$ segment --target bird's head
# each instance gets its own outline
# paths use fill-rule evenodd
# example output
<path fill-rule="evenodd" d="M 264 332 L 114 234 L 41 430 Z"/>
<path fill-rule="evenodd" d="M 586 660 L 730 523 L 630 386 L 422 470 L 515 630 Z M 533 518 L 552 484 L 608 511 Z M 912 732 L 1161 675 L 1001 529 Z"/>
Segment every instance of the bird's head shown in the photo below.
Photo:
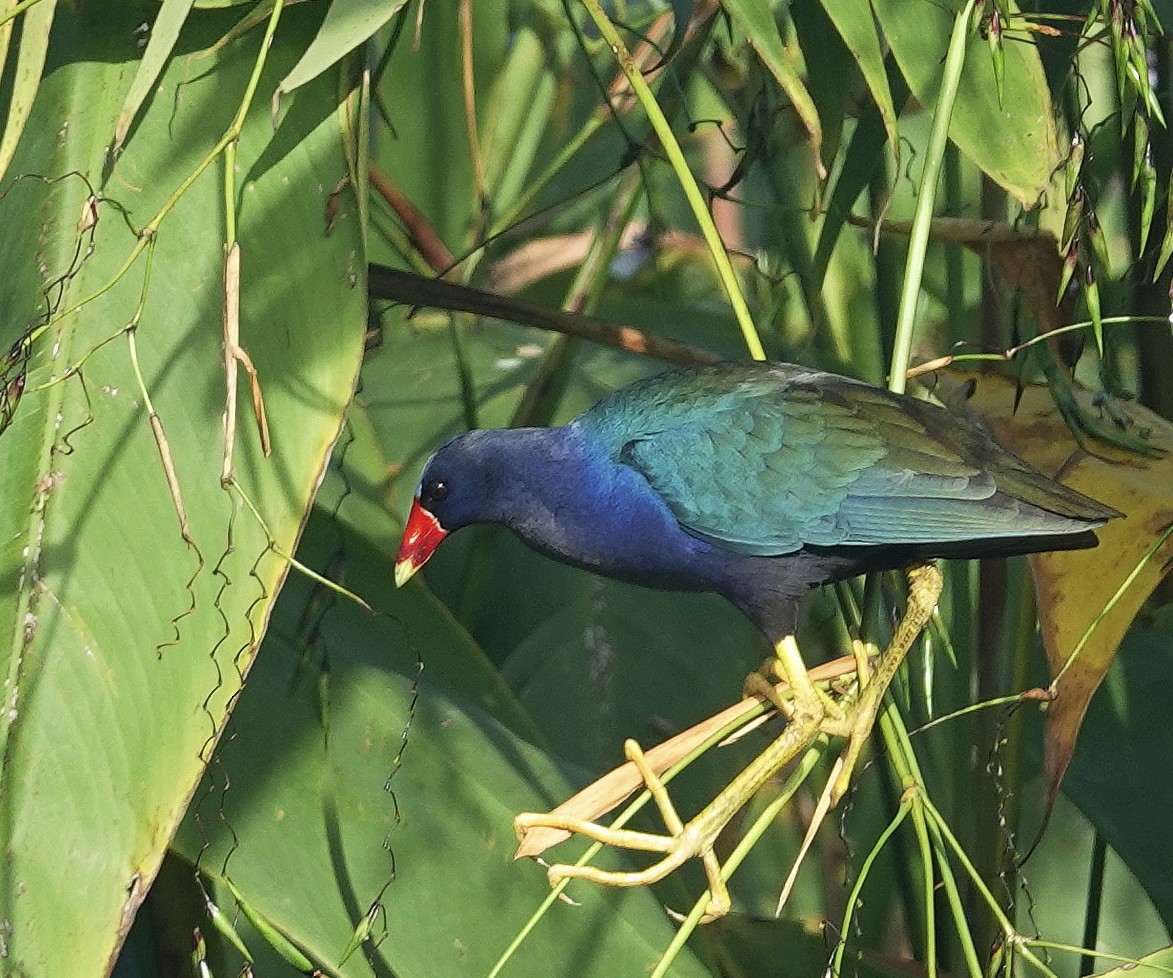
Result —
<path fill-rule="evenodd" d="M 508 468 L 507 459 L 517 439 L 517 430 L 471 431 L 457 436 L 439 448 L 426 462 L 406 523 L 395 566 L 395 583 L 401 587 L 425 564 L 445 537 L 454 531 L 472 523 L 500 520 L 497 510 L 508 503 L 509 488 L 503 474 Z"/>
<path fill-rule="evenodd" d="M 566 509 L 567 500 L 584 494 L 583 445 L 575 433 L 565 427 L 476 430 L 458 435 L 439 448 L 426 462 L 404 531 L 395 566 L 395 583 L 400 587 L 424 565 L 447 534 L 473 523 L 497 523 L 509 527 L 536 546 L 546 543 L 558 518 L 553 513 Z"/>
<path fill-rule="evenodd" d="M 458 470 L 461 466 L 452 464 L 450 442 L 433 454 L 426 463 L 407 519 L 396 562 L 394 574 L 396 586 L 401 587 L 424 565 L 444 538 L 456 527 L 453 517 L 460 510 L 460 498 L 464 493 L 464 475 Z"/>

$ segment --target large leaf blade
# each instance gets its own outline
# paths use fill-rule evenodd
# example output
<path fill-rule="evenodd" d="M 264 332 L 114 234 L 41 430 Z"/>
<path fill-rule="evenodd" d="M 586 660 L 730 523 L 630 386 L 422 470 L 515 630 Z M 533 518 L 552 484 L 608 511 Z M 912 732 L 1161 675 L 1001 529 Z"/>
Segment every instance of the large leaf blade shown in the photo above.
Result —
<path fill-rule="evenodd" d="M 244 260 L 242 338 L 260 373 L 273 429 L 274 457 L 263 459 L 243 401 L 236 459 L 239 482 L 273 533 L 274 547 L 243 504 L 220 487 L 224 382 L 222 342 L 223 182 L 215 165 L 197 177 L 149 239 L 137 235 L 203 161 L 232 117 L 256 59 L 259 38 L 244 38 L 219 53 L 216 74 L 193 75 L 190 63 L 174 63 L 96 201 L 120 103 L 134 67 L 121 59 L 134 37 L 134 10 L 60 14 L 51 63 L 12 172 L 64 177 L 53 184 L 25 175 L 0 202 L 3 261 L 23 271 L 0 282 L 7 348 L 30 324 L 36 327 L 27 389 L 12 427 L 0 438 L 0 576 L 13 587 L 0 604 L 6 678 L 0 820 L 6 853 L 0 884 L 7 953 L 26 976 L 104 974 L 162 858 L 258 643 L 287 564 L 275 551 L 291 552 L 350 395 L 361 345 L 363 303 L 361 245 L 353 207 L 343 208 L 329 237 L 325 232 L 326 196 L 346 171 L 330 83 L 306 92 L 274 135 L 265 103 L 252 111 L 240 142 L 239 236 Z M 185 546 L 124 329 L 137 321 L 138 366 L 167 439 L 195 546 Z M 290 15 L 286 39 L 291 47 L 308 40 L 313 14 Z M 272 90 L 290 48 L 277 48 L 263 84 Z M 138 248 L 141 256 L 124 276 L 117 271 Z M 94 235 L 78 219 L 96 212 Z"/>
<path fill-rule="evenodd" d="M 177 842 L 180 852 L 215 878 L 226 874 L 255 912 L 307 950 L 317 965 L 346 976 L 393 973 L 404 978 L 424 978 L 435 973 L 484 975 L 549 891 L 541 867 L 514 862 L 512 818 L 519 811 L 552 807 L 569 789 L 548 755 L 516 732 L 530 726 L 468 635 L 443 613 L 423 587 L 392 588 L 386 555 L 317 514 L 298 553 L 309 562 L 344 567 L 347 579 L 376 608 L 377 616 L 335 599 L 311 634 L 302 627 L 319 598 L 303 580 L 292 580 L 282 594 L 264 654 L 251 674 L 234 721 L 234 736 L 221 745 L 215 775 L 202 787 Z M 506 973 L 599 976 L 641 973 L 667 945 L 672 930 L 655 899 L 643 889 L 617 894 L 584 884 L 575 894 L 583 906 L 556 905 L 524 944 Z M 355 927 L 374 907 L 372 941 L 342 963 L 341 956 Z M 685 956 L 673 974 L 703 974 L 693 958 Z"/>

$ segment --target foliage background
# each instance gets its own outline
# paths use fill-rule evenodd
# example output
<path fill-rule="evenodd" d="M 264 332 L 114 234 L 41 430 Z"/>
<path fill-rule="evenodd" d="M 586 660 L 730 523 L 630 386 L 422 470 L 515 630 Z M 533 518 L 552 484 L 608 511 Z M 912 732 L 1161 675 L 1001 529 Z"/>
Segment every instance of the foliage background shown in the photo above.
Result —
<path fill-rule="evenodd" d="M 441 440 L 469 426 L 560 422 L 657 364 L 650 358 L 529 327 L 426 307 L 422 284 L 392 302 L 366 278 L 371 261 L 618 323 L 734 358 L 747 349 L 675 174 L 584 9 L 543 2 L 122 3 L 0 2 L 0 268 L 0 585 L 5 710 L 0 717 L 0 972 L 25 976 L 237 974 L 245 946 L 258 974 L 485 975 L 548 893 L 540 867 L 511 863 L 513 814 L 550 807 L 619 760 L 624 737 L 651 744 L 729 704 L 764 651 L 752 629 L 717 598 L 647 593 L 549 564 L 494 530 L 462 532 L 400 593 L 389 568 L 420 464 Z M 1075 377 L 1106 396 L 1059 402 L 1069 420 L 1148 447 L 1168 442 L 1168 136 L 1168 10 L 1112 1 L 1028 11 L 989 2 L 974 21 L 936 198 L 937 214 L 993 224 L 935 225 L 919 292 L 913 359 L 1005 350 L 1070 320 L 1101 324 L 1010 359 L 1011 377 Z M 767 353 L 883 383 L 897 339 L 907 233 L 873 235 L 870 220 L 907 221 L 930 188 L 920 182 L 954 7 L 925 0 L 762 4 L 615 4 L 611 7 L 709 201 Z M 1081 738 L 1046 834 L 1022 872 L 1013 867 L 1044 818 L 1044 751 L 1059 739 L 1035 705 L 1004 705 L 945 722 L 913 737 L 927 791 L 1019 935 L 1100 950 L 1100 957 L 1030 946 L 1064 977 L 1165 948 L 1173 915 L 1168 614 L 1160 591 L 1141 607 L 1163 568 L 1161 552 L 1128 594 L 1132 623 L 1105 628 L 1071 674 L 1099 695 L 1059 732 Z M 969 970 L 967 939 L 984 961 L 1000 926 L 955 856 L 929 855 L 961 878 L 962 917 L 923 879 L 922 848 L 906 824 L 880 853 L 846 933 L 840 931 L 850 886 L 899 805 L 901 786 L 882 754 L 820 837 L 780 921 L 774 903 L 812 813 L 810 792 L 783 813 L 733 880 L 737 915 L 699 932 L 670 965 L 677 975 L 819 974 L 840 937 L 852 972 Z M 1048 681 L 1026 563 L 950 566 L 941 628 L 914 658 L 896 697 L 909 726 Z M 1131 520 L 1079 573 L 1083 608 L 1051 613 L 1051 635 L 1078 635 L 1168 523 L 1169 471 L 1130 452 L 1086 473 L 1106 447 L 1081 452 L 1048 400 L 1028 427 L 1014 412 L 1015 388 L 981 384 L 976 400 L 1012 445 L 1040 439 Z M 573 888 L 580 906 L 552 905 L 503 974 L 641 974 L 661 957 L 675 929 L 661 905 L 686 910 L 702 884 L 692 867 L 648 892 Z M 697 763 L 677 797 L 692 811 L 762 745 L 770 727 Z M 811 600 L 802 647 L 811 662 L 843 650 L 836 606 L 824 595 Z M 257 373 L 272 450 L 267 456 L 245 366 L 225 341 L 224 309 L 239 295 L 239 342 Z M 289 565 L 299 563 L 361 596 L 369 611 Z M 1057 309 L 1052 301 L 1066 256 L 1074 273 Z"/>

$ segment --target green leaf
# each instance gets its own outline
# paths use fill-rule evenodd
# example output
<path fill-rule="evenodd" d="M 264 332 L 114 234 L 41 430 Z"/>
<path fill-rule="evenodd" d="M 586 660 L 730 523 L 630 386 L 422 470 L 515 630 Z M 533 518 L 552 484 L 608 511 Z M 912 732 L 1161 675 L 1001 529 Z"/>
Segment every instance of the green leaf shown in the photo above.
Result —
<path fill-rule="evenodd" d="M 1152 620 L 1129 631 L 1097 695 L 1091 701 L 1063 789 L 1121 857 L 1147 893 L 1167 927 L 1173 927 L 1173 882 L 1165 855 L 1173 845 L 1173 824 L 1163 815 L 1173 807 L 1173 729 L 1166 721 L 1167 692 L 1173 679 L 1173 662 L 1168 653 L 1173 627 L 1173 609 L 1167 606 Z M 1127 805 L 1119 804 L 1121 797 L 1130 799 Z"/>
<path fill-rule="evenodd" d="M 823 0 L 823 5 L 855 59 L 882 119 L 890 151 L 895 159 L 899 159 L 899 139 L 896 108 L 889 85 L 884 53 L 869 0 Z"/>
<path fill-rule="evenodd" d="M 28 120 L 40 85 L 56 8 L 56 0 L 40 0 L 25 12 L 21 23 L 20 44 L 8 107 L 8 114 L 0 141 L 0 180 L 6 175 Z M 4 46 L 6 55 L 12 26 L 10 21 L 4 28 Z M 0 69 L 3 68 L 4 57 L 0 55 Z"/>
<path fill-rule="evenodd" d="M 1166 189 L 1166 200 L 1165 229 L 1151 281 L 1155 282 L 1159 279 L 1173 254 L 1173 173 L 1171 173 L 1169 182 Z"/>
<path fill-rule="evenodd" d="M 1148 134 L 1148 127 L 1141 116 L 1137 116 L 1134 128 L 1134 157 L 1132 173 L 1132 182 L 1134 189 L 1139 187 L 1139 211 L 1137 219 L 1139 226 L 1139 242 L 1138 251 L 1143 254 L 1146 248 L 1155 211 L 1157 187 L 1157 175 L 1153 160 L 1152 146 Z"/>
<path fill-rule="evenodd" d="M 1065 198 L 1070 202 L 1077 187 L 1081 186 L 1083 165 L 1085 160 L 1086 142 L 1083 136 L 1076 132 L 1072 137 L 1070 150 L 1064 163 L 1065 181 Z"/>
<path fill-rule="evenodd" d="M 994 65 L 980 38 L 971 36 L 949 131 L 950 138 L 979 167 L 1027 207 L 1036 205 L 1062 160 L 1049 91 L 1039 54 L 1033 42 L 1024 39 L 1005 46 L 1004 87 L 1009 96 L 1005 108 L 1000 107 Z M 946 51 L 955 13 L 946 5 L 910 4 L 900 0 L 874 0 L 874 8 L 882 31 L 917 100 L 926 107 L 935 104 L 941 81 L 940 63 Z"/>
<path fill-rule="evenodd" d="M 996 7 L 991 12 L 987 28 L 987 38 L 991 62 L 995 80 L 999 107 L 1004 107 L 1005 61 L 1003 41 L 1002 36 L 1003 30 L 999 12 Z"/>
<path fill-rule="evenodd" d="M 499 214 L 511 207 L 524 187 L 538 144 L 550 125 L 550 113 L 555 101 L 557 79 L 548 65 L 543 46 L 533 31 L 523 28 L 515 35 L 506 61 L 496 78 L 490 94 L 482 141 L 485 188 L 493 188 L 487 202 L 491 213 Z M 528 93 L 525 99 L 517 98 L 519 92 Z"/>
<path fill-rule="evenodd" d="M 623 740 L 632 736 L 647 746 L 663 738 L 664 725 L 680 730 L 738 699 L 745 675 L 761 665 L 761 639 L 755 629 L 723 599 L 711 596 L 665 594 L 579 574 L 562 577 L 562 601 L 542 607 L 545 615 L 513 649 L 501 670 L 504 677 L 559 753 L 592 769 L 605 770 L 623 761 Z M 547 569 L 544 560 L 518 546 L 502 545 L 496 567 L 503 580 L 534 580 Z M 730 760 L 724 773 L 727 781 L 735 771 L 736 764 Z"/>
<path fill-rule="evenodd" d="M 232 895 L 240 910 L 272 949 L 291 966 L 305 974 L 312 973 L 314 965 L 283 933 L 268 924 L 267 920 L 250 905 L 229 879 L 225 878 L 222 883 Z M 233 943 L 248 961 L 253 960 L 237 935 Z"/>
<path fill-rule="evenodd" d="M 820 228 L 811 274 L 814 290 L 818 293 L 822 289 L 835 246 L 856 202 L 884 163 L 883 147 L 890 136 L 881 112 L 876 106 L 867 106 L 851 134 L 846 150 L 842 155 L 843 162 L 834 178 L 834 186 L 828 198 L 825 217 Z M 898 79 L 898 91 L 906 95 L 907 91 L 902 79 Z"/>
<path fill-rule="evenodd" d="M 1098 353 L 1103 354 L 1103 321 L 1099 287 L 1092 267 L 1089 263 L 1085 268 L 1085 277 L 1083 285 L 1083 295 L 1091 323 Z"/>
<path fill-rule="evenodd" d="M 4 701 L 0 724 L 0 845 L 0 909 L 7 954 L 25 976 L 100 976 L 108 970 L 187 804 L 259 640 L 300 528 L 352 391 L 365 319 L 361 238 L 352 201 L 345 197 L 329 236 L 324 230 L 328 194 L 347 170 L 337 118 L 337 80 L 305 90 L 274 134 L 264 94 L 247 119 L 238 150 L 238 233 L 242 256 L 241 341 L 258 370 L 272 431 L 273 457 L 263 457 L 243 390 L 235 450 L 236 478 L 273 533 L 273 546 L 240 497 L 221 488 L 225 394 L 223 340 L 224 190 L 220 161 L 197 176 L 149 238 L 137 235 L 203 162 L 237 109 L 259 52 L 259 35 L 228 45 L 198 73 L 183 64 L 170 65 L 107 182 L 102 182 L 114 129 L 135 65 L 124 60 L 139 18 L 119 5 L 59 10 L 53 53 L 0 206 L 0 259 L 11 272 L 0 278 L 0 349 L 34 329 L 26 389 L 11 425 L 0 438 L 0 617 Z M 315 14 L 308 4 L 288 12 L 259 91 L 271 92 L 315 27 Z M 144 388 L 155 409 L 176 475 L 173 491 L 144 403 Z M 175 493 L 181 495 L 192 544 L 181 537 Z M 140 388 L 126 327 L 135 322 Z M 203 43 L 215 41 L 216 20 L 201 28 Z"/>
<path fill-rule="evenodd" d="M 854 71 L 844 69 L 851 64 L 851 57 L 835 25 L 820 4 L 802 4 L 788 8 L 791 22 L 798 45 L 804 53 L 805 83 L 816 109 L 822 129 L 821 155 L 828 160 L 835 160 L 849 115 L 854 115 L 858 89 L 858 77 Z M 769 122 L 747 125 L 748 132 L 768 135 L 773 128 Z M 750 164 L 757 155 L 748 153 L 742 164 Z M 804 52 L 815 52 L 814 58 Z"/>
<path fill-rule="evenodd" d="M 286 94 L 300 87 L 337 63 L 351 51 L 370 38 L 406 6 L 406 0 L 332 0 L 321 26 L 313 40 L 293 69 L 282 80 L 278 92 Z"/>
<path fill-rule="evenodd" d="M 21 0 L 0 0 L 0 79 L 4 74 L 4 68 L 10 48 L 16 14 L 12 13 Z"/>
<path fill-rule="evenodd" d="M 146 48 L 140 61 L 116 124 L 114 146 L 115 153 L 121 149 L 129 129 L 171 55 L 182 27 L 192 7 L 193 0 L 164 0 L 151 30 Z"/>
<path fill-rule="evenodd" d="M 247 962 L 252 963 L 253 957 L 238 932 L 232 921 L 216 903 L 209 899 L 206 903 L 206 909 L 213 926 Z M 204 952 L 200 950 L 201 958 Z"/>
<path fill-rule="evenodd" d="M 791 101 L 808 134 L 815 168 L 821 179 L 826 176 L 826 169 L 821 158 L 822 146 L 822 129 L 815 104 L 793 63 L 794 59 L 786 49 L 771 6 L 752 0 L 723 0 L 723 7 L 744 33 L 762 61 Z"/>

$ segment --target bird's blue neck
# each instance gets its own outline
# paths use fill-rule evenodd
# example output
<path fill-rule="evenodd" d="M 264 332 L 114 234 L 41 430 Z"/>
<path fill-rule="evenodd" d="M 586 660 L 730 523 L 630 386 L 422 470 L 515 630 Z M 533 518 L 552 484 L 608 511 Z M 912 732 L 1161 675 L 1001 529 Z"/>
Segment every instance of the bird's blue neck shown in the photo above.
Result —
<path fill-rule="evenodd" d="M 481 517 L 509 526 L 534 548 L 554 558 L 611 576 L 653 586 L 704 589 L 693 573 L 693 562 L 711 554 L 713 547 L 684 532 L 664 502 L 639 473 L 610 456 L 607 447 L 574 423 L 560 428 L 515 430 L 486 447 L 510 474 L 510 481 L 490 496 L 492 510 Z"/>

